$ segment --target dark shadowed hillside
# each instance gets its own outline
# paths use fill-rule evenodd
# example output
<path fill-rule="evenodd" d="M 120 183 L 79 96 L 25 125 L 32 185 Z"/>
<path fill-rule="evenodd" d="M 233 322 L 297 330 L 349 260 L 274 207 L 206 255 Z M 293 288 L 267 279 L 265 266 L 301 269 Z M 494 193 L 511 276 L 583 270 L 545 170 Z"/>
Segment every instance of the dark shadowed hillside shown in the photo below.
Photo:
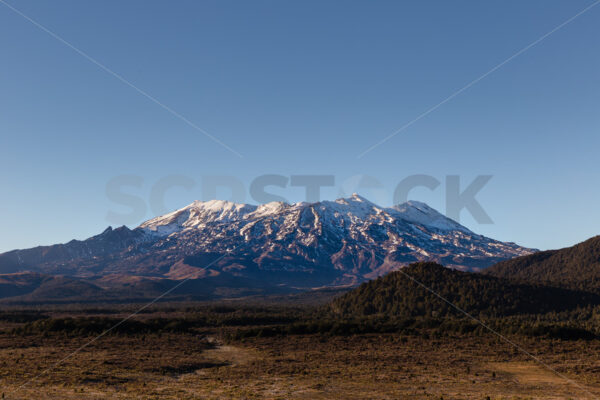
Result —
<path fill-rule="evenodd" d="M 590 304 L 600 304 L 600 296 L 566 289 L 545 287 L 536 285 L 512 283 L 505 279 L 448 269 L 436 263 L 415 263 L 399 272 L 393 272 L 381 278 L 363 284 L 354 290 L 334 300 L 331 306 L 334 312 L 347 316 L 358 316 L 378 314 L 404 317 L 457 315 L 458 311 L 408 278 L 405 274 L 409 275 L 467 312 L 492 316 L 503 316 L 521 314 L 533 314 L 567 310 Z"/>
<path fill-rule="evenodd" d="M 190 279 L 182 283 L 175 280 L 120 276 L 108 276 L 92 281 L 80 278 L 47 275 L 34 272 L 25 272 L 10 274 L 0 274 L 0 304 L 32 304 L 77 302 L 86 303 L 149 301 L 168 292 L 163 298 L 170 301 L 193 300 L 203 300 L 252 296 L 266 296 L 287 295 L 299 292 L 270 285 L 260 281 L 252 281 L 229 274 L 222 274 L 201 279 Z"/>
<path fill-rule="evenodd" d="M 600 294 L 600 236 L 597 236 L 571 247 L 558 250 L 545 251 L 500 262 L 486 270 L 484 273 L 492 276 L 525 282 L 536 283 L 581 290 L 592 291 Z"/>

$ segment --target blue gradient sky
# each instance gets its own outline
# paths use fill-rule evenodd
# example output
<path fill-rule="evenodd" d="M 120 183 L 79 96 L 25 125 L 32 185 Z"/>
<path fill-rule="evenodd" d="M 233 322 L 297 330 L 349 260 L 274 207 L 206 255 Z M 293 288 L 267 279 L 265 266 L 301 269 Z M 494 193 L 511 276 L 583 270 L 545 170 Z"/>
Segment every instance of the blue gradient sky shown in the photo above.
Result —
<path fill-rule="evenodd" d="M 600 232 L 600 173 L 597 154 L 600 147 L 600 5 L 594 8 L 362 158 L 358 154 L 588 6 L 593 1 L 434 1 L 406 2 L 258 1 L 100 2 L 23 0 L 9 3 L 244 155 L 238 158 L 0 3 L 0 227 L 0 251 L 84 238 L 102 231 L 109 224 L 106 213 L 128 210 L 106 197 L 106 183 L 113 177 L 129 173 L 142 177 L 142 187 L 127 189 L 148 204 L 151 187 L 160 179 L 173 173 L 187 176 L 199 183 L 192 189 L 174 188 L 167 193 L 166 207 L 174 209 L 202 197 L 200 181 L 207 175 L 233 175 L 247 184 L 261 174 L 334 174 L 339 185 L 359 173 L 376 177 L 386 189 L 376 193 L 361 193 L 391 206 L 393 186 L 411 174 L 428 174 L 442 181 L 448 175 L 460 175 L 466 185 L 479 174 L 494 175 L 477 198 L 495 224 L 479 224 L 465 211 L 460 222 L 487 236 L 543 249 L 568 246 Z M 417 188 L 410 195 L 444 212 L 444 184 L 434 192 Z M 300 189 L 273 191 L 294 201 L 302 200 Z M 339 189 L 324 190 L 325 198 L 336 198 Z"/>

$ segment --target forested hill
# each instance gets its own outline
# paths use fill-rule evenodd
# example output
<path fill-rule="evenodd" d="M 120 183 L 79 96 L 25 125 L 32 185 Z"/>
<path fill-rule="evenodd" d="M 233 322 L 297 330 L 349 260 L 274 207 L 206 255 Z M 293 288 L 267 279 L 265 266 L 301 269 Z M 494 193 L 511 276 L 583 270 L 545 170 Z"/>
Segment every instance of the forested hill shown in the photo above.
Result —
<path fill-rule="evenodd" d="M 390 273 L 383 277 L 366 283 L 334 300 L 330 306 L 334 313 L 348 317 L 378 314 L 393 317 L 412 317 L 421 316 L 438 317 L 461 314 L 456 309 L 410 279 L 406 275 L 412 277 L 462 309 L 476 315 L 499 316 L 545 313 L 553 311 L 564 311 L 591 304 L 600 304 L 600 295 L 559 288 L 546 287 L 538 285 L 513 283 L 505 279 L 474 273 L 463 272 L 446 268 L 436 263 L 414 263 L 400 271 Z"/>
<path fill-rule="evenodd" d="M 600 236 L 596 236 L 574 246 L 558 250 L 545 251 L 500 262 L 485 271 L 486 275 L 509 279 L 522 282 L 535 283 L 580 290 L 591 291 L 600 295 Z"/>

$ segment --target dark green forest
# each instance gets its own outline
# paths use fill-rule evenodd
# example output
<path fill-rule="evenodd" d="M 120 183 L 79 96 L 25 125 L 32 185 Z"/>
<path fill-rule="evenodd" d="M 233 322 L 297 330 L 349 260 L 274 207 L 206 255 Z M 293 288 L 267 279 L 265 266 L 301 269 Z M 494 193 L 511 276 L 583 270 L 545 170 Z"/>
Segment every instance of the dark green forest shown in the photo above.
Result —
<path fill-rule="evenodd" d="M 381 278 L 363 284 L 356 289 L 334 300 L 331 305 L 331 311 L 342 316 L 358 316 L 381 315 L 399 317 L 436 317 L 455 316 L 461 312 L 431 292 L 425 289 L 415 281 L 419 282 L 466 312 L 479 316 L 495 317 L 567 311 L 586 306 L 600 304 L 600 296 L 592 293 L 525 283 L 517 283 L 504 279 L 480 274 L 463 272 L 446 268 L 436 263 L 414 263 L 400 271 L 392 272 Z"/>
<path fill-rule="evenodd" d="M 509 279 L 522 282 L 533 283 L 593 292 L 600 295 L 600 236 L 596 236 L 572 247 L 557 250 L 545 251 L 500 262 L 484 271 L 486 275 Z"/>

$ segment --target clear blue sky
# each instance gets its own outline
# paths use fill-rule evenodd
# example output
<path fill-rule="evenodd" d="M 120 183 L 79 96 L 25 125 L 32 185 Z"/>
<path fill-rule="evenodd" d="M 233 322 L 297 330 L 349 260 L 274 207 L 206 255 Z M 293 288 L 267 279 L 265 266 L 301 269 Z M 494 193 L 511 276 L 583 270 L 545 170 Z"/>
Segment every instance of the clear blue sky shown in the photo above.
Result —
<path fill-rule="evenodd" d="M 125 1 L 6 1 L 243 155 L 236 156 L 0 3 L 0 227 L 0 251 L 84 238 L 102 231 L 109 223 L 106 213 L 128 211 L 107 197 L 106 185 L 113 177 L 131 173 L 142 178 L 142 187 L 126 189 L 148 204 L 152 186 L 163 177 L 178 173 L 199 182 L 193 189 L 173 188 L 166 197 L 167 208 L 174 209 L 203 196 L 200 183 L 206 175 L 232 175 L 247 185 L 261 174 L 333 174 L 338 185 L 359 174 L 375 176 L 385 188 L 374 194 L 366 190 L 363 194 L 389 206 L 394 185 L 411 174 L 428 174 L 443 182 L 445 175 L 460 175 L 465 184 L 481 174 L 494 176 L 476 197 L 495 223 L 479 224 L 465 211 L 460 221 L 477 233 L 542 249 L 568 246 L 600 233 L 600 172 L 597 155 L 600 143 L 600 4 L 358 160 L 358 154 L 582 10 L 593 1 L 343 1 Z M 435 191 L 416 189 L 410 195 L 444 212 L 444 183 Z M 299 189 L 272 190 L 294 201 L 303 199 Z M 338 188 L 323 191 L 325 198 L 337 198 Z"/>

